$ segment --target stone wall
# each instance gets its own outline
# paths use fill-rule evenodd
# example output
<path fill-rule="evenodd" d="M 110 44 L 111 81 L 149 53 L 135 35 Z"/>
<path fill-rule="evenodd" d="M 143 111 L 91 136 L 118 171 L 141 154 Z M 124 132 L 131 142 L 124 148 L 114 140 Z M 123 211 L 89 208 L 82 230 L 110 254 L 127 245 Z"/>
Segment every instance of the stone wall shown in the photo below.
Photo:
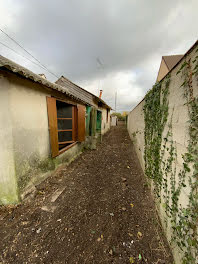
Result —
<path fill-rule="evenodd" d="M 191 171 L 185 171 L 184 155 L 189 152 L 189 129 L 190 121 L 189 106 L 187 103 L 187 99 L 185 96 L 186 90 L 192 87 L 193 93 L 193 97 L 196 99 L 198 95 L 198 78 L 197 74 L 191 75 L 196 65 L 197 45 L 195 45 L 185 56 L 182 60 L 170 73 L 170 79 L 168 99 L 168 117 L 162 135 L 161 149 L 160 152 L 162 160 L 161 159 L 162 181 L 162 186 L 159 200 L 154 193 L 154 182 L 149 180 L 151 184 L 153 194 L 156 200 L 156 203 L 165 232 L 169 241 L 173 238 L 173 230 L 175 227 L 171 221 L 171 215 L 167 216 L 166 204 L 167 202 L 167 194 L 168 196 L 170 208 L 173 204 L 175 194 L 172 188 L 179 190 L 178 200 L 177 204 L 179 209 L 183 213 L 186 209 L 190 211 L 192 207 L 190 203 L 189 196 L 192 191 L 191 181 L 195 181 L 193 177 L 193 164 L 189 164 Z M 144 115 L 145 99 L 128 114 L 128 123 L 127 125 L 129 134 L 133 142 L 140 162 L 144 172 L 145 170 L 145 159 L 144 155 L 145 145 L 145 124 Z M 174 239 L 171 245 L 176 263 L 181 264 L 184 257 L 185 252 L 192 251 L 190 254 L 195 258 L 196 251 L 194 246 L 189 247 L 188 241 L 188 237 L 186 237 L 186 242 L 184 238 L 185 250 L 182 252 L 177 245 L 177 239 Z M 184 77 L 186 73 L 184 71 L 188 72 L 187 78 L 191 79 L 192 83 L 188 83 L 182 86 L 184 82 Z M 185 65 L 185 61 L 189 62 L 190 68 L 189 70 L 187 65 L 179 74 L 177 74 L 183 65 Z M 161 85 L 162 92 L 165 88 L 167 77 L 161 81 Z M 197 231 L 195 229 L 191 234 L 196 244 L 197 236 Z M 182 177 L 180 172 L 185 172 L 185 178 L 180 190 L 181 181 Z M 176 214 L 176 221 L 178 224 L 181 218 L 179 216 L 179 211 Z M 170 157 L 170 151 L 173 146 L 173 153 Z M 161 103 L 162 105 L 163 96 L 161 92 Z M 183 263 L 197 263 L 188 261 Z M 165 143 L 166 137 L 169 140 Z M 197 141 L 195 140 L 194 144 L 197 145 Z M 171 133 L 167 137 L 167 132 Z M 173 161 L 169 159 L 173 157 Z M 173 178 L 175 182 L 171 182 Z M 172 166 L 167 167 L 168 164 Z"/>

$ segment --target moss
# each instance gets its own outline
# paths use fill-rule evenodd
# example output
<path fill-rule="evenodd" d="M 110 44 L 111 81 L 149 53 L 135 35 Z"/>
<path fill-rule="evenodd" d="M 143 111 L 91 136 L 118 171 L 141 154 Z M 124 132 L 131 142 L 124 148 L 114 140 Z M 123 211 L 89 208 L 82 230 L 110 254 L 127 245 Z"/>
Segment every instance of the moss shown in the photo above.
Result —
<path fill-rule="evenodd" d="M 39 179 L 40 177 L 40 175 L 46 173 L 55 169 L 56 167 L 55 161 L 52 158 L 48 157 L 50 158 L 41 159 L 38 154 L 33 154 L 28 160 L 21 162 L 17 162 L 17 168 L 16 172 L 18 181 L 18 184 L 20 192 L 22 192 L 31 180 L 36 178 L 35 177 L 37 174 Z M 17 159 L 18 161 L 20 160 L 18 159 Z"/>
<path fill-rule="evenodd" d="M 30 165 L 26 162 L 24 162 L 20 167 L 19 165 L 16 171 L 18 182 L 19 191 L 22 191 L 30 180 L 31 176 L 31 171 L 32 173 Z"/>
<path fill-rule="evenodd" d="M 76 159 L 76 157 L 82 153 L 85 149 L 85 144 L 83 143 L 79 143 L 81 144 L 78 144 L 71 148 L 67 151 L 65 152 L 61 155 L 55 158 L 54 161 L 56 168 L 61 164 L 68 164 L 72 162 L 72 161 Z"/>
<path fill-rule="evenodd" d="M 20 195 L 24 192 L 28 185 L 35 184 L 41 181 L 42 181 L 42 179 L 46 177 L 47 173 L 56 169 L 59 165 L 63 164 L 67 164 L 73 161 L 82 151 L 84 147 L 83 143 L 76 145 L 65 152 L 61 155 L 53 159 L 50 157 L 43 159 L 37 154 L 32 155 L 28 160 L 24 160 L 22 157 L 18 156 L 16 159 L 17 169 L 16 168 L 17 181 Z"/>
<path fill-rule="evenodd" d="M 15 187 L 13 183 L 13 185 L 9 187 L 10 186 L 6 186 L 6 189 L 4 184 L 1 184 L 0 187 L 0 205 L 14 204 L 18 203 L 19 199 L 18 198 L 18 194 L 16 186 Z"/>
<path fill-rule="evenodd" d="M 45 172 L 50 171 L 55 169 L 56 167 L 54 160 L 51 158 L 50 158 L 40 161 L 40 163 L 38 167 L 40 168 L 42 172 Z"/>
<path fill-rule="evenodd" d="M 8 161 L 7 167 L 8 166 L 7 170 L 8 168 L 7 174 L 4 181 L 0 181 L 0 205 L 12 204 L 16 204 L 19 200 L 18 190 L 17 185 L 15 168 L 14 167 L 12 162 L 10 165 Z"/>

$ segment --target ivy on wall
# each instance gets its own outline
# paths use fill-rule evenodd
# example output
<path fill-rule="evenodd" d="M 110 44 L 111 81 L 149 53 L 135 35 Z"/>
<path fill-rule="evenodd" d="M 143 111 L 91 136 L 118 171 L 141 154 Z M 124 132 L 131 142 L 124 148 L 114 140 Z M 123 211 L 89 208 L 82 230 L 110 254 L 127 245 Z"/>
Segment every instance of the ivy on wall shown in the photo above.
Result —
<path fill-rule="evenodd" d="M 159 199 L 163 198 L 163 205 L 168 219 L 171 224 L 173 232 L 172 239 L 179 247 L 183 252 L 183 264 L 197 264 L 198 248 L 198 159 L 198 98 L 193 95 L 193 77 L 198 78 L 198 55 L 196 55 L 193 61 L 189 60 L 185 60 L 181 66 L 177 74 L 179 74 L 183 80 L 181 87 L 187 105 L 189 117 L 189 139 L 187 148 L 187 152 L 183 154 L 183 168 L 177 174 L 176 180 L 176 166 L 177 154 L 176 145 L 173 139 L 172 126 L 172 115 L 168 124 L 167 123 L 169 112 L 169 106 L 168 99 L 171 77 L 169 74 L 163 82 L 155 84 L 151 90 L 147 94 L 145 98 L 144 110 L 145 132 L 144 130 L 145 144 L 144 158 L 145 160 L 145 173 L 149 178 L 153 180 L 155 194 Z M 184 208 L 179 202 L 180 194 L 187 186 L 190 190 L 188 197 L 188 206 Z M 163 138 L 165 126 L 167 133 Z M 195 51 L 198 53 L 198 49 Z"/>
<path fill-rule="evenodd" d="M 147 94 L 145 98 L 144 110 L 145 132 L 144 130 L 145 142 L 145 150 L 144 154 L 145 164 L 145 171 L 146 175 L 154 181 L 156 194 L 160 197 L 160 193 L 162 182 L 161 159 L 161 151 L 162 135 L 168 116 L 168 99 L 170 79 L 170 75 L 167 76 L 165 83 L 165 87 L 163 90 L 161 83 L 155 84 L 151 90 Z"/>
<path fill-rule="evenodd" d="M 187 263 L 197 264 L 198 262 L 197 255 L 198 257 L 198 97 L 195 97 L 193 93 L 193 75 L 198 75 L 198 55 L 195 58 L 192 63 L 191 60 L 185 61 L 178 72 L 180 74 L 184 81 L 181 87 L 184 91 L 184 95 L 188 109 L 189 119 L 189 139 L 188 143 L 187 152 L 183 156 L 183 169 L 179 172 L 180 188 L 186 187 L 186 181 L 190 188 L 188 207 L 184 208 L 180 205 L 178 209 L 177 216 L 175 223 L 174 234 L 178 245 L 184 252 L 183 264 L 189 264 Z M 198 50 L 197 48 L 196 54 L 198 54 Z"/>

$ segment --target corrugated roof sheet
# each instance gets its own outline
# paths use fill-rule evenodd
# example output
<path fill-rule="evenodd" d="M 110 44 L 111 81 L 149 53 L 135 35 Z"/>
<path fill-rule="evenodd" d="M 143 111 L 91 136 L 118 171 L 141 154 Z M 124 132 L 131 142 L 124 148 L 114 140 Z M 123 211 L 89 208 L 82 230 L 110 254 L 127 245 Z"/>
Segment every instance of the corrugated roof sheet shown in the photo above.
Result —
<path fill-rule="evenodd" d="M 36 83 L 39 83 L 47 87 L 60 92 L 75 100 L 76 100 L 85 104 L 91 104 L 91 102 L 88 102 L 88 97 L 84 96 L 84 93 L 80 92 L 76 92 L 79 91 L 79 88 L 86 92 L 86 94 L 90 94 L 89 92 L 74 84 L 67 79 L 68 82 L 67 85 L 60 85 L 56 83 L 55 84 L 51 82 L 37 74 L 36 74 L 24 67 L 0 55 L 0 67 L 4 68 L 16 74 L 18 74 Z M 102 99 L 98 98 L 98 102 L 99 101 L 108 108 L 111 109 Z M 97 96 L 93 95 L 96 99 L 97 99 Z M 74 89 L 69 89 L 72 87 Z"/>
<path fill-rule="evenodd" d="M 85 90 L 73 83 L 69 80 L 63 76 L 62 77 L 58 79 L 55 83 L 62 86 L 63 87 L 64 87 L 70 92 L 76 96 L 87 102 L 90 105 L 94 104 L 93 103 L 93 95 L 92 95 Z"/>
<path fill-rule="evenodd" d="M 93 94 L 79 86 L 75 84 L 66 78 L 66 77 L 63 76 L 59 78 L 55 83 L 60 85 L 66 88 L 67 88 L 67 90 L 76 96 L 82 99 L 82 100 L 87 102 L 87 104 L 93 105 L 93 99 L 97 100 L 97 101 L 102 103 L 105 106 L 110 109 L 112 108 L 106 104 L 102 99 Z"/>
<path fill-rule="evenodd" d="M 162 57 L 164 60 L 169 70 L 170 71 L 180 60 L 184 55 L 172 55 L 168 56 L 162 56 Z"/>
<path fill-rule="evenodd" d="M 51 82 L 37 74 L 36 74 L 22 66 L 0 55 L 0 67 L 2 67 L 16 74 L 18 74 L 36 83 L 39 83 L 47 87 L 60 92 L 67 95 L 67 96 L 83 103 L 86 104 L 86 102 L 70 93 L 68 89 L 57 84 L 55 84 Z"/>

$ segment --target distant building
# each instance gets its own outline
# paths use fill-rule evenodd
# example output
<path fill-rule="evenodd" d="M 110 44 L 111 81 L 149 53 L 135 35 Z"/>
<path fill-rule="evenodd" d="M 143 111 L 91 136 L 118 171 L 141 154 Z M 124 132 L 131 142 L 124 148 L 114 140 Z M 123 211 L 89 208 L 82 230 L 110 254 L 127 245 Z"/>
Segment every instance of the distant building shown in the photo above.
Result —
<path fill-rule="evenodd" d="M 117 126 L 118 119 L 117 116 L 112 116 L 111 114 L 111 126 Z"/>
<path fill-rule="evenodd" d="M 77 97 L 81 99 L 86 103 L 87 127 L 87 136 L 89 133 L 89 121 L 91 118 L 91 108 L 97 108 L 96 115 L 97 113 L 97 120 L 96 122 L 97 126 L 96 128 L 102 135 L 106 133 L 110 128 L 110 113 L 111 107 L 110 107 L 101 99 L 102 95 L 102 90 L 100 90 L 100 95 L 99 97 L 82 88 L 71 81 L 64 76 L 61 76 L 55 83 L 65 88 L 72 94 Z"/>
<path fill-rule="evenodd" d="M 166 74 L 180 61 L 183 56 L 184 55 L 171 55 L 169 56 L 162 56 L 162 58 L 158 74 L 157 79 L 158 82 L 161 81 Z"/>

